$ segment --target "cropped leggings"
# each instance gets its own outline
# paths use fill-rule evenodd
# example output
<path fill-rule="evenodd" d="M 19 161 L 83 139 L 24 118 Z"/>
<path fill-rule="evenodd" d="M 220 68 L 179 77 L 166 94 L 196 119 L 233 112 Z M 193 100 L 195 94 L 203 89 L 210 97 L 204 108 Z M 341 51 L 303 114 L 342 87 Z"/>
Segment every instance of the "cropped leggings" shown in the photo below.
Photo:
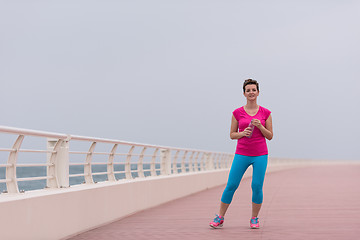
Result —
<path fill-rule="evenodd" d="M 245 172 L 250 165 L 254 166 L 253 167 L 252 184 L 251 183 L 252 191 L 252 202 L 257 204 L 261 204 L 263 200 L 263 191 L 262 191 L 265 174 L 267 166 L 268 155 L 256 156 L 247 156 L 236 154 L 235 155 L 231 168 L 229 175 L 228 181 L 225 189 L 222 195 L 221 200 L 223 203 L 230 204 L 232 200 L 234 194 L 239 185 L 242 178 Z"/>

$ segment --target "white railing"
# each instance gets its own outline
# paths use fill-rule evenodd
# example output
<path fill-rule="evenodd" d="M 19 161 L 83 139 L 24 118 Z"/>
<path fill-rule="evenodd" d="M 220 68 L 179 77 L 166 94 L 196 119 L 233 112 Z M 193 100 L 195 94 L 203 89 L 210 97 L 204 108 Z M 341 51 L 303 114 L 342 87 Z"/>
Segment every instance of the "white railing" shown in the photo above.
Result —
<path fill-rule="evenodd" d="M 161 146 L 98 138 L 31 130 L 0 126 L 0 136 L 15 136 L 16 140 L 0 139 L 0 143 L 12 141 L 12 147 L 0 148 L 0 152 L 8 153 L 7 161 L 0 158 L 0 168 L 4 169 L 3 177 L 0 176 L 0 184 L 5 184 L 3 192 L 8 193 L 20 193 L 18 182 L 31 181 L 46 181 L 46 188 L 62 188 L 81 183 L 88 184 L 93 184 L 99 181 L 108 181 L 113 182 L 125 179 L 141 178 L 165 175 L 230 168 L 234 154 Z M 27 177 L 21 176 L 16 172 L 19 167 L 23 168 L 38 167 L 46 168 L 41 176 L 31 176 Z M 24 159 L 18 155 L 25 154 L 35 154 L 42 157 L 35 158 L 30 156 Z M 24 140 L 30 137 L 29 149 L 22 148 Z M 26 163 L 21 163 L 20 159 Z"/>

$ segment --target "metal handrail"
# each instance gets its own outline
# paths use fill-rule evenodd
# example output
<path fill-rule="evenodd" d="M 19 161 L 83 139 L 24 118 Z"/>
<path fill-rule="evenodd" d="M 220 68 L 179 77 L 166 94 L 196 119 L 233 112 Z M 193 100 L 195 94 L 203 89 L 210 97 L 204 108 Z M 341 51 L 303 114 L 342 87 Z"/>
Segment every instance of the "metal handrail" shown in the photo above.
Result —
<path fill-rule="evenodd" d="M 4 133 L 21 135 L 32 136 L 42 137 L 53 138 L 64 139 L 68 138 L 68 135 L 64 134 L 48 132 L 44 131 L 33 130 L 18 128 L 4 126 L 0 126 L 0 133 Z"/>
<path fill-rule="evenodd" d="M 0 167 L 6 168 L 6 179 L 0 179 L 0 183 L 6 184 L 6 188 L 4 192 L 13 193 L 19 193 L 17 182 L 22 181 L 47 180 L 47 188 L 52 188 L 69 187 L 69 178 L 79 177 L 83 177 L 86 184 L 94 184 L 93 176 L 107 175 L 108 181 L 118 181 L 116 174 L 124 174 L 126 179 L 133 179 L 133 173 L 137 173 L 137 177 L 144 178 L 145 174 L 153 176 L 203 171 L 230 167 L 231 161 L 233 154 L 201 150 L 172 147 L 138 143 L 110 139 L 91 137 L 73 135 L 0 126 L 0 133 L 12 134 L 18 136 L 12 148 L 0 148 L 0 151 L 9 153 L 9 158 L 7 164 L 0 164 Z M 21 164 L 17 162 L 19 152 L 36 153 L 46 153 L 47 162 L 43 164 L 37 163 L 31 163 Z M 41 138 L 47 138 L 48 145 L 46 150 L 42 149 L 25 149 L 21 148 L 24 137 L 33 136 Z M 43 166 L 47 167 L 46 176 L 24 177 L 17 176 L 16 167 L 38 167 Z M 72 141 L 88 142 L 91 143 L 91 148 L 84 151 L 69 151 L 69 146 Z M 112 150 L 108 152 L 96 151 L 96 143 L 112 144 Z M 69 174 L 69 166 L 84 166 L 84 173 Z M 83 162 L 79 162 L 73 163 L 69 160 L 73 154 L 81 154 L 85 155 Z M 108 159 L 103 162 L 94 162 L 91 157 L 95 155 L 106 155 Z M 118 145 L 131 147 L 126 153 L 124 149 L 117 153 Z M 99 171 L 94 171 L 93 166 L 100 166 L 103 165 L 106 169 Z M 116 161 L 115 156 L 121 156 L 125 157 L 120 162 Z M 115 166 L 123 166 L 121 171 L 115 170 Z M 142 153 L 133 153 L 136 147 Z M 175 156 L 171 156 L 172 152 L 176 152 Z M 146 162 L 143 157 L 147 157 Z"/>

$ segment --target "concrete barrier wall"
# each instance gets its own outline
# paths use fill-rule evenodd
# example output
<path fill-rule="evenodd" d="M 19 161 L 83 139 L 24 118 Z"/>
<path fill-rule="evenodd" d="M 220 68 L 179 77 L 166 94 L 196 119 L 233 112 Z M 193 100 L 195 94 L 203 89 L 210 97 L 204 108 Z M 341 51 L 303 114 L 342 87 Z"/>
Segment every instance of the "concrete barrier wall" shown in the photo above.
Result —
<path fill-rule="evenodd" d="M 228 174 L 228 170 L 216 170 L 211 171 L 182 174 L 121 181 L 116 183 L 99 183 L 88 186 L 84 185 L 78 186 L 73 186 L 67 189 L 49 190 L 44 190 L 29 192 L 19 195 L 2 195 L 0 199 L 0 213 L 1 239 L 29 239 L 40 240 L 61 239 L 93 228 L 116 220 L 133 213 L 179 198 L 210 188 L 226 183 Z"/>
<path fill-rule="evenodd" d="M 114 221 L 136 212 L 162 204 L 206 189 L 225 184 L 227 180 L 229 169 L 181 174 L 124 180 L 113 183 L 104 182 L 90 185 L 71 186 L 71 188 L 51 190 L 51 189 L 27 192 L 22 194 L 2 194 L 0 198 L 0 213 L 1 239 L 9 240 L 14 239 L 29 239 L 40 240 L 63 239 Z M 286 164 L 269 164 L 268 172 L 302 166 L 295 164 Z M 249 177 L 253 173 L 249 168 L 243 177 Z"/>

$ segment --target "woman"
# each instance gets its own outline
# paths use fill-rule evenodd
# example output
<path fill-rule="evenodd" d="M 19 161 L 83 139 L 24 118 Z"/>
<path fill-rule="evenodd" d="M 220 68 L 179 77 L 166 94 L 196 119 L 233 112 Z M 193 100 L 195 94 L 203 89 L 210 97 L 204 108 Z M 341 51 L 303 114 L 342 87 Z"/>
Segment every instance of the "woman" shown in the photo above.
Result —
<path fill-rule="evenodd" d="M 238 140 L 234 159 L 231 168 L 227 184 L 225 189 L 222 195 L 219 214 L 215 218 L 209 225 L 214 228 L 222 227 L 224 220 L 224 216 L 232 200 L 234 194 L 239 185 L 244 173 L 250 165 L 253 165 L 252 188 L 252 216 L 250 220 L 250 228 L 259 228 L 259 221 L 258 216 L 263 199 L 263 194 L 262 190 L 268 158 L 268 152 L 265 138 L 269 140 L 273 139 L 272 121 L 271 112 L 267 109 L 257 104 L 257 98 L 259 95 L 259 85 L 256 80 L 246 79 L 243 85 L 243 93 L 247 100 L 247 104 L 240 108 L 236 109 L 233 113 L 230 134 L 230 138 Z"/>

